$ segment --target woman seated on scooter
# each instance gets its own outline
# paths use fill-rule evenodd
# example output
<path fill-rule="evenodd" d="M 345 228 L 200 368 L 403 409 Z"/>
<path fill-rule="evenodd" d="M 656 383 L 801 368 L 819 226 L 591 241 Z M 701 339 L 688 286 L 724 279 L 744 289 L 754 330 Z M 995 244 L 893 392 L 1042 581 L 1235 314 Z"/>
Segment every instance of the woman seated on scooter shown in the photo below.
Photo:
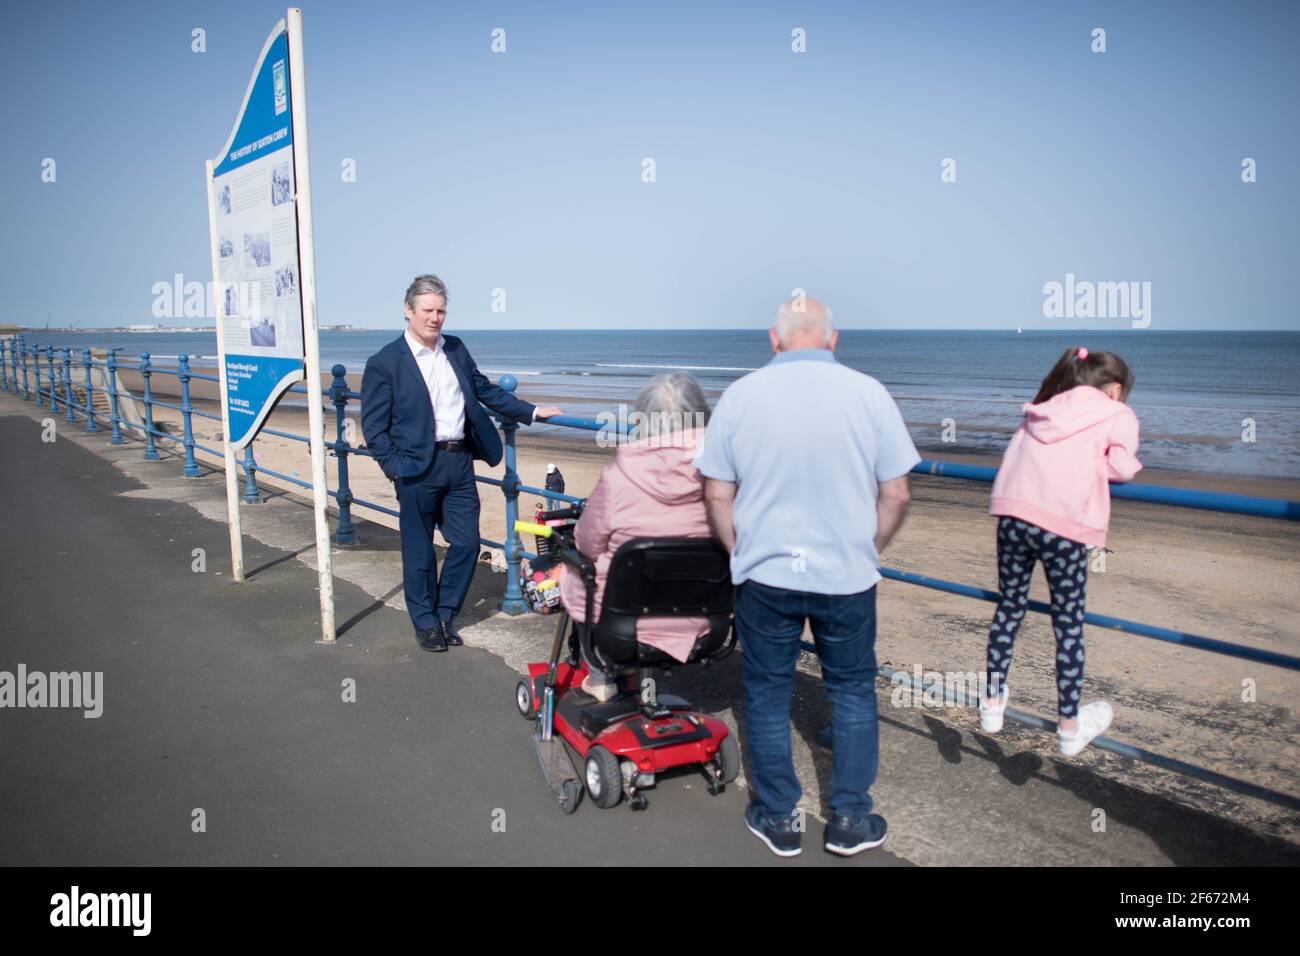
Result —
<path fill-rule="evenodd" d="M 634 426 L 630 442 L 619 447 L 614 461 L 605 468 L 575 527 L 576 548 L 596 564 L 595 618 L 599 619 L 604 586 L 613 554 L 628 540 L 641 537 L 707 537 L 711 534 L 704 505 L 702 480 L 693 465 L 709 416 L 708 404 L 696 379 L 682 372 L 654 377 L 639 394 L 630 422 Z M 697 638 L 709 632 L 707 617 L 639 619 L 636 638 L 683 662 L 687 660 Z M 567 570 L 560 578 L 561 599 L 572 619 L 585 621 L 585 589 L 580 576 Z M 603 702 L 619 692 L 614 680 L 592 666 L 582 689 Z"/>

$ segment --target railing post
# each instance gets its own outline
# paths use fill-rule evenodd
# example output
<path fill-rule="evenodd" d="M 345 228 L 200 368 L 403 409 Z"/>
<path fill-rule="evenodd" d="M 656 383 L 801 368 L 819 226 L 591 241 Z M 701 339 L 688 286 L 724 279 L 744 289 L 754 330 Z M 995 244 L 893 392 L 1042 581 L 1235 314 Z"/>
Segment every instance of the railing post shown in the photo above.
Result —
<path fill-rule="evenodd" d="M 504 439 L 504 461 L 505 471 L 501 487 L 505 498 L 505 531 L 503 539 L 504 552 L 507 565 L 507 578 L 505 592 L 500 607 L 502 612 L 513 615 L 524 614 L 528 609 L 519 583 L 522 545 L 514 526 L 517 515 L 518 488 L 519 480 L 516 469 L 516 448 L 515 441 L 518 423 L 503 419 L 502 428 Z M 517 379 L 511 375 L 502 375 L 499 380 L 500 387 L 513 394 L 517 385 Z"/>
<path fill-rule="evenodd" d="M 10 383 L 8 373 L 7 359 L 9 348 L 9 340 L 0 339 L 0 388 L 6 391 L 10 391 Z"/>
<path fill-rule="evenodd" d="M 20 338 L 20 345 L 19 354 L 21 363 L 23 386 L 23 396 L 25 400 L 32 400 L 32 390 L 30 386 L 28 356 L 29 349 L 24 338 Z"/>
<path fill-rule="evenodd" d="M 55 364 L 52 346 L 45 346 L 47 364 L 48 386 L 48 407 L 53 411 L 57 411 L 57 402 L 56 389 L 57 377 L 55 369 Z"/>
<path fill-rule="evenodd" d="M 178 377 L 181 393 L 181 410 L 183 419 L 184 477 L 199 477 L 201 472 L 195 459 L 194 448 L 195 444 L 192 428 L 190 393 L 189 387 L 190 371 L 187 354 L 180 354 L 178 358 Z"/>
<path fill-rule="evenodd" d="M 41 360 L 41 346 L 33 344 L 31 351 L 33 357 L 33 361 L 35 380 L 35 404 L 40 407 L 44 407 L 44 396 L 42 383 Z"/>
<path fill-rule="evenodd" d="M 152 410 L 152 401 L 150 380 L 151 372 L 150 355 L 147 351 L 141 354 L 140 370 L 143 378 L 143 401 L 145 412 L 145 422 L 146 448 L 144 454 L 144 460 L 156 461 L 160 459 L 154 440 L 154 424 Z"/>
<path fill-rule="evenodd" d="M 95 418 L 92 377 L 92 364 L 91 351 L 88 347 L 83 352 L 83 361 L 85 372 L 85 407 L 87 424 L 85 430 L 88 434 L 98 431 Z"/>
<path fill-rule="evenodd" d="M 44 390 L 42 374 L 42 348 L 38 345 L 33 343 L 32 352 L 35 381 L 35 404 L 44 408 Z"/>
<path fill-rule="evenodd" d="M 243 502 L 251 504 L 259 504 L 264 502 L 256 484 L 255 474 L 257 468 L 252 449 L 253 443 L 250 439 L 249 444 L 245 446 L 244 451 L 245 492 L 243 498 Z"/>
<path fill-rule="evenodd" d="M 116 387 L 117 379 L 116 353 L 120 348 L 114 347 L 107 349 L 107 357 L 106 366 L 108 382 L 108 391 L 110 398 L 110 408 L 111 430 L 110 445 L 120 445 L 124 443 L 120 427 L 119 402 L 119 394 Z"/>
<path fill-rule="evenodd" d="M 65 417 L 67 421 L 75 422 L 75 418 L 70 369 L 70 347 L 63 347 L 62 352 L 62 372 L 64 387 L 65 400 L 67 408 Z"/>
<path fill-rule="evenodd" d="M 335 364 L 332 368 L 333 380 L 331 384 L 332 400 L 336 409 L 336 439 L 335 448 L 338 465 L 338 501 L 339 515 L 337 526 L 332 538 L 334 543 L 340 545 L 353 545 L 357 543 L 357 536 L 351 514 L 351 505 L 353 498 L 349 482 L 348 457 L 350 446 L 346 439 L 346 410 L 348 385 L 345 377 L 346 369 L 343 364 Z"/>

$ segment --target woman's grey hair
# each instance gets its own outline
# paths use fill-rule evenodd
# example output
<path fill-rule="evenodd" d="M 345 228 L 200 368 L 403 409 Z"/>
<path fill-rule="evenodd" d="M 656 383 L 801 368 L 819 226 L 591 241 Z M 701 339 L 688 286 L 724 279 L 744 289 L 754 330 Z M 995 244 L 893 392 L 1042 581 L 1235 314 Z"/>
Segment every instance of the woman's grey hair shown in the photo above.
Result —
<path fill-rule="evenodd" d="M 634 408 L 635 436 L 659 435 L 705 427 L 710 414 L 708 403 L 699 384 L 693 376 L 685 372 L 677 372 L 657 376 L 649 381 L 637 397 Z"/>
<path fill-rule="evenodd" d="M 405 296 L 405 306 L 413 307 L 415 298 L 421 294 L 434 293 L 443 297 L 446 303 L 448 295 L 444 282 L 437 275 L 427 274 L 416 277 L 407 289 Z"/>

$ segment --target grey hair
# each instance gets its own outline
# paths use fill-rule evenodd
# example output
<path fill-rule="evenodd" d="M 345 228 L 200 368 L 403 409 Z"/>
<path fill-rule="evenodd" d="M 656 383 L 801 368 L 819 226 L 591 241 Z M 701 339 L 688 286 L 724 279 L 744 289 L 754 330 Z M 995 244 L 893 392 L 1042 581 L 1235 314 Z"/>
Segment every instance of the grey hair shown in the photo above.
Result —
<path fill-rule="evenodd" d="M 782 304 L 778 311 L 775 327 L 779 341 L 785 345 L 793 336 L 807 333 L 820 332 L 822 340 L 828 347 L 834 329 L 831 309 L 819 303 L 806 300 L 792 299 Z"/>
<path fill-rule="evenodd" d="M 636 434 L 643 438 L 648 424 L 650 434 L 660 435 L 706 426 L 710 413 L 707 400 L 699 384 L 693 376 L 685 372 L 676 372 L 657 376 L 650 380 L 637 397 L 634 408 L 637 418 L 644 422 L 636 427 Z"/>
<path fill-rule="evenodd" d="M 415 278 L 405 292 L 405 306 L 413 307 L 415 298 L 421 294 L 434 293 L 443 297 L 445 303 L 448 297 L 446 285 L 437 275 L 427 274 Z"/>

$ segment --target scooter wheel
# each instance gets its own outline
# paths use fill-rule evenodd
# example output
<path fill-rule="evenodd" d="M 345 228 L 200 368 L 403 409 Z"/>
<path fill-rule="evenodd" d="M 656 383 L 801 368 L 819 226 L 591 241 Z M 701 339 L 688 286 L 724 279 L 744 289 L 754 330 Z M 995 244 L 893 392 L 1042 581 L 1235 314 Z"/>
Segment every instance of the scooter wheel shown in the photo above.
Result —
<path fill-rule="evenodd" d="M 726 784 L 733 782 L 739 774 L 741 767 L 741 758 L 739 746 L 734 735 L 729 733 L 720 741 L 717 755 L 717 759 L 722 772 L 721 783 Z"/>
<path fill-rule="evenodd" d="M 593 802 L 602 809 L 612 808 L 618 804 L 622 795 L 622 777 L 619 760 L 616 756 L 601 745 L 592 746 L 588 754 L 585 765 L 586 788 Z"/>
<path fill-rule="evenodd" d="M 581 799 L 582 789 L 580 782 L 574 779 L 564 780 L 562 785 L 563 795 L 560 801 L 561 810 L 567 815 L 574 813 Z"/>
<path fill-rule="evenodd" d="M 531 720 L 535 718 L 537 713 L 530 679 L 524 678 L 517 683 L 516 690 L 516 704 L 521 715 L 526 719 Z"/>

